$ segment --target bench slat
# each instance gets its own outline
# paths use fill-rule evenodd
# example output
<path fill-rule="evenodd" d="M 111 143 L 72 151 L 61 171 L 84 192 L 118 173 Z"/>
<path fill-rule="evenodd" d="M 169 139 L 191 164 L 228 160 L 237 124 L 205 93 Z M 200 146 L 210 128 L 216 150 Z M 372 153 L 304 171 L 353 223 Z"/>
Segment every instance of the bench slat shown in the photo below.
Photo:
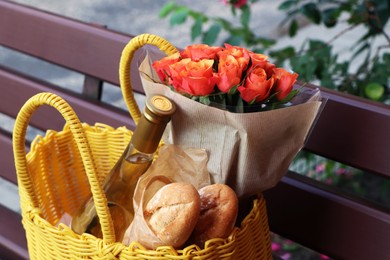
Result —
<path fill-rule="evenodd" d="M 17 73 L 0 67 L 0 91 L 2 94 L 2 102 L 0 102 L 0 111 L 12 117 L 16 117 L 17 113 L 25 102 L 34 95 L 40 92 L 51 92 L 59 95 L 67 101 L 71 105 L 82 122 L 86 122 L 92 125 L 98 122 L 107 124 L 113 127 L 126 126 L 131 130 L 135 126 L 128 112 L 110 106 L 101 102 L 93 100 L 83 99 L 79 94 L 68 91 L 49 84 L 37 81 Z M 31 125 L 39 127 L 41 129 L 48 129 L 61 130 L 65 122 L 58 112 L 51 108 L 42 106 L 32 118 Z"/>
<path fill-rule="evenodd" d="M 2 222 L 6 220 L 6 225 L 2 224 L 0 226 L 0 259 L 10 259 L 14 260 L 21 259 L 29 259 L 27 248 L 27 243 L 24 230 L 21 221 L 21 217 L 19 214 L 15 213 L 0 205 L 0 218 Z"/>
<path fill-rule="evenodd" d="M 0 44 L 10 48 L 39 58 L 90 76 L 97 78 L 115 85 L 119 85 L 119 77 L 118 73 L 120 56 L 124 47 L 131 38 L 131 36 L 108 30 L 103 27 L 85 23 L 56 15 L 26 6 L 5 1 L 0 1 Z M 131 69 L 133 89 L 137 92 L 144 93 L 136 69 Z M 136 55 L 140 55 L 137 51 Z"/>
<path fill-rule="evenodd" d="M 390 210 L 380 208 L 363 201 L 358 202 L 319 186 L 312 180 L 290 172 L 276 187 L 265 192 L 270 226 L 273 231 L 320 252 L 330 255 L 337 259 L 390 259 L 390 248 L 387 241 L 390 236 Z"/>
<path fill-rule="evenodd" d="M 69 19 L 63 19 L 60 17 L 31 8 L 2 1 L 0 4 L 0 23 L 9 25 L 0 27 L 0 43 L 13 49 L 47 60 L 55 61 L 59 65 L 81 72 L 81 73 L 104 78 L 114 83 L 118 83 L 118 79 L 117 70 L 106 70 L 110 67 L 118 68 L 119 55 L 125 44 L 130 38 L 127 36 L 107 31 L 97 27 L 93 28 L 91 25 L 85 24 Z M 108 47 L 106 38 L 112 38 Z M 83 53 L 81 58 L 79 52 Z"/>
<path fill-rule="evenodd" d="M 355 97 L 327 89 L 321 88 L 323 96 L 328 99 L 326 105 L 319 118 L 305 146 L 305 149 L 334 160 L 390 178 L 390 138 L 386 138 L 390 130 L 390 107 L 378 102 L 373 102 L 357 97 Z"/>

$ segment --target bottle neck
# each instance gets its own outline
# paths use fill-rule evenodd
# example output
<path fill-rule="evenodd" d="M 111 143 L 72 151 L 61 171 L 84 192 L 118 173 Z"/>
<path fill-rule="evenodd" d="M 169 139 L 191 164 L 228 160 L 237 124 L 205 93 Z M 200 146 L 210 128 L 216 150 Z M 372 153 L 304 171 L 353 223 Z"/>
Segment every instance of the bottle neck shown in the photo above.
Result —
<path fill-rule="evenodd" d="M 139 121 L 139 122 L 131 140 L 131 143 L 137 151 L 147 154 L 153 154 L 157 149 L 160 141 L 164 132 L 167 122 L 161 122 L 155 123 L 150 121 L 143 115 Z"/>

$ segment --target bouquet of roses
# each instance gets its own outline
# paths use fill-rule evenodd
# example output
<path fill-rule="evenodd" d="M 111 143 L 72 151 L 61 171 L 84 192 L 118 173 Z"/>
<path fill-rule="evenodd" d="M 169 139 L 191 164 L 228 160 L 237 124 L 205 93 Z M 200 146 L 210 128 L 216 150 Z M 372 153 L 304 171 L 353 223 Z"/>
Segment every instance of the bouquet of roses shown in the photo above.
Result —
<path fill-rule="evenodd" d="M 177 110 L 171 121 L 169 135 L 164 142 L 184 146 L 204 149 L 209 153 L 208 168 L 213 183 L 225 183 L 234 189 L 241 199 L 273 187 L 285 174 L 294 157 L 303 146 L 310 129 L 318 114 L 321 104 L 320 91 L 304 88 L 293 88 L 298 75 L 270 63 L 265 55 L 252 52 L 247 49 L 226 44 L 225 47 L 214 47 L 202 44 L 187 46 L 184 50 L 167 57 L 163 57 L 150 49 L 139 67 L 141 80 L 147 95 L 159 93 L 168 96 L 176 103 Z"/>
<path fill-rule="evenodd" d="M 291 73 L 282 68 L 278 68 L 267 60 L 267 56 L 252 52 L 244 48 L 232 46 L 226 43 L 224 47 L 212 47 L 205 44 L 195 44 L 188 47 L 181 52 L 154 62 L 152 66 L 156 70 L 161 81 L 165 84 L 172 87 L 175 91 L 207 105 L 216 105 L 227 109 L 234 112 L 241 112 L 258 111 L 268 109 L 273 109 L 287 103 L 293 98 L 297 91 L 292 91 L 293 86 L 298 76 L 296 73 Z M 245 107 L 248 111 L 243 111 Z"/>

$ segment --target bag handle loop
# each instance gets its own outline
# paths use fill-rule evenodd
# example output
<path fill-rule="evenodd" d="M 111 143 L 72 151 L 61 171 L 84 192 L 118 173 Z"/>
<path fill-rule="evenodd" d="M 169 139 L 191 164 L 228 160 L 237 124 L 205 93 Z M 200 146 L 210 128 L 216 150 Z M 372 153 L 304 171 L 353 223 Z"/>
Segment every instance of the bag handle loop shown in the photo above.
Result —
<path fill-rule="evenodd" d="M 124 48 L 121 55 L 119 69 L 120 84 L 123 96 L 126 103 L 131 116 L 137 125 L 141 115 L 139 108 L 134 98 L 133 90 L 131 85 L 130 74 L 131 62 L 133 58 L 136 51 L 145 45 L 148 44 L 156 46 L 168 56 L 178 52 L 175 46 L 166 40 L 156 35 L 148 34 L 141 34 L 131 39 L 128 43 Z"/>
<path fill-rule="evenodd" d="M 67 123 L 79 150 L 90 185 L 95 207 L 102 227 L 103 239 L 104 243 L 111 243 L 115 242 L 115 234 L 111 217 L 104 191 L 99 182 L 98 176 L 90 147 L 81 123 L 71 106 L 62 98 L 55 94 L 44 92 L 31 97 L 22 107 L 16 119 L 13 134 L 13 147 L 15 163 L 20 193 L 26 194 L 31 203 L 33 208 L 38 208 L 39 204 L 33 188 L 32 180 L 27 167 L 27 161 L 25 147 L 26 133 L 29 122 L 33 114 L 40 106 L 49 105 L 59 111 Z"/>

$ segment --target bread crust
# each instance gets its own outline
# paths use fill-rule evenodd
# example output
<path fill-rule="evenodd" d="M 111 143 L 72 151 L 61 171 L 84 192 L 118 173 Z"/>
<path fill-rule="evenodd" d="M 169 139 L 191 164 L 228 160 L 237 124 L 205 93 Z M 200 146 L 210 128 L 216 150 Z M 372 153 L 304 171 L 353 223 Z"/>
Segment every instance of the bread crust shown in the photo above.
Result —
<path fill-rule="evenodd" d="M 228 186 L 224 184 L 214 184 L 206 186 L 199 190 L 200 200 L 201 200 L 200 215 L 197 224 L 194 229 L 192 236 L 192 241 L 202 247 L 206 241 L 212 238 L 227 238 L 233 230 L 236 220 L 238 212 L 238 199 L 236 193 Z"/>
<path fill-rule="evenodd" d="M 171 183 L 164 186 L 156 192 L 147 204 L 144 210 L 144 217 L 149 227 L 162 242 L 162 245 L 170 245 L 176 248 L 182 246 L 188 239 L 198 220 L 200 212 L 200 198 L 198 192 L 193 185 L 185 183 Z"/>

